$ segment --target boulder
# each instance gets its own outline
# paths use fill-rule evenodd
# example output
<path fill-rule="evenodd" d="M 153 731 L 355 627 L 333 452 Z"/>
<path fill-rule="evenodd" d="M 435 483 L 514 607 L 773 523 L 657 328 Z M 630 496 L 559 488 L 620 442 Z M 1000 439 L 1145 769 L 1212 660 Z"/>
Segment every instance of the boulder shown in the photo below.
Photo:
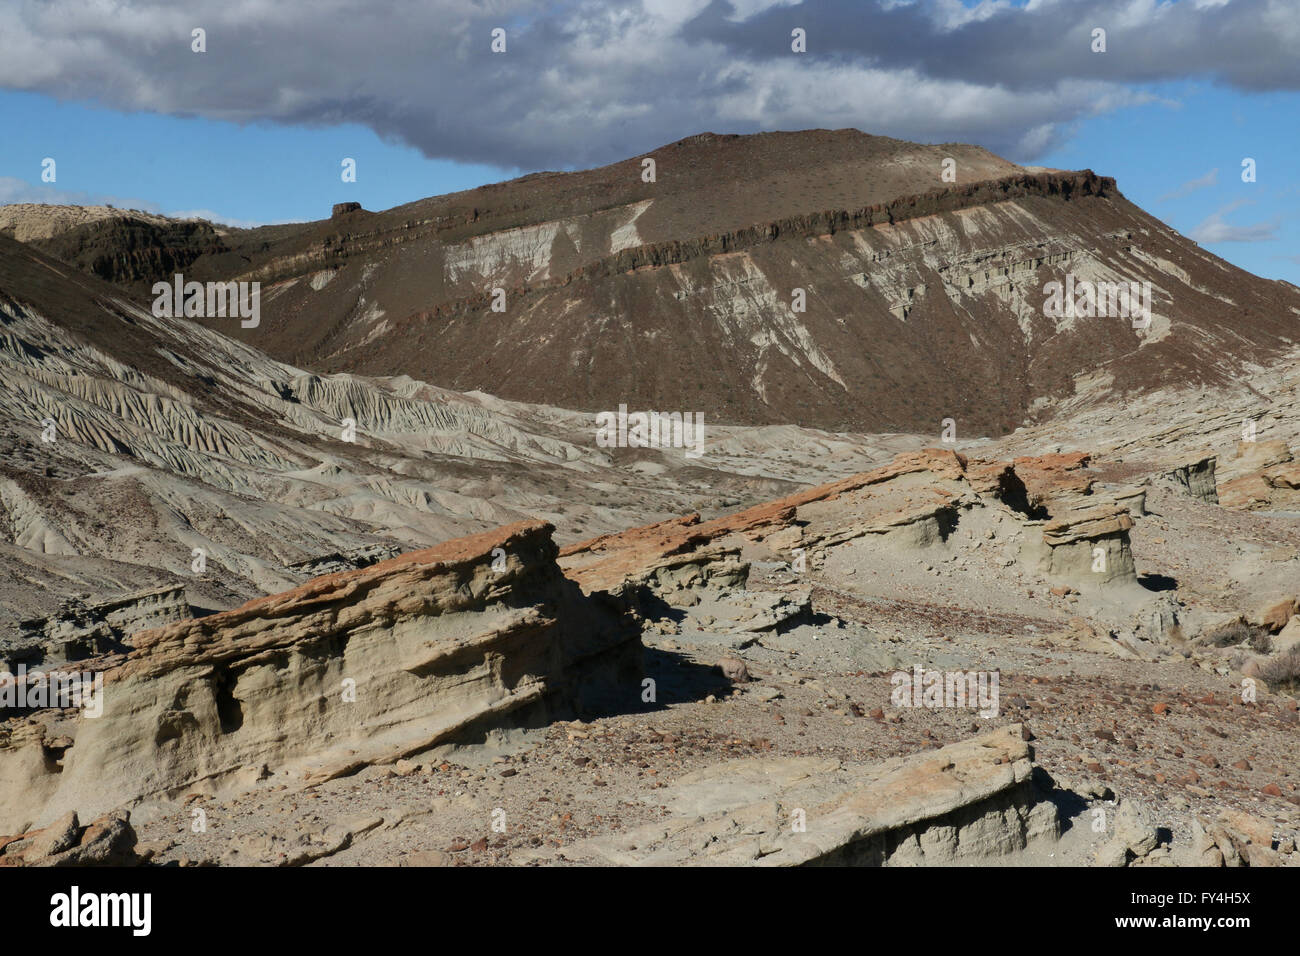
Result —
<path fill-rule="evenodd" d="M 0 837 L 0 866 L 72 867 L 77 866 L 126 866 L 142 862 L 136 852 L 136 834 L 130 822 L 130 813 L 124 810 L 116 810 L 105 814 L 84 827 L 80 825 L 75 811 L 71 811 L 44 829 L 13 837 Z"/>
<path fill-rule="evenodd" d="M 743 660 L 728 657 L 718 660 L 718 666 L 724 678 L 733 683 L 743 683 L 748 682 L 750 678 L 747 666 Z"/>
<path fill-rule="evenodd" d="M 1300 499 L 1296 492 L 1300 487 L 1300 462 L 1296 462 L 1288 445 L 1281 440 L 1239 442 L 1235 456 L 1227 462 L 1226 479 L 1220 490 L 1222 503 L 1226 506 L 1239 509 L 1282 508 L 1294 507 Z"/>
<path fill-rule="evenodd" d="M 1272 646 L 1273 653 L 1279 656 L 1287 654 L 1300 645 L 1300 616 L 1291 618 L 1283 628 L 1273 637 Z"/>
<path fill-rule="evenodd" d="M 1284 629 L 1294 615 L 1300 612 L 1300 601 L 1294 596 L 1290 596 L 1277 601 L 1271 601 L 1260 607 L 1247 617 L 1248 622 L 1253 625 L 1265 629 L 1271 634 L 1276 634 Z"/>

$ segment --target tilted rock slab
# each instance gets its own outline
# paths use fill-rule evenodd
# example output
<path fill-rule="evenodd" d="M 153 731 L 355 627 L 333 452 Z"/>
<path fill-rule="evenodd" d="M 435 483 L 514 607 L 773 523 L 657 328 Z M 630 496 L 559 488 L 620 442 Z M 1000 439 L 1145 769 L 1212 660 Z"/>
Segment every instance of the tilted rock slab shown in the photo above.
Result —
<path fill-rule="evenodd" d="M 700 562 L 700 552 L 712 549 L 709 557 L 716 565 L 700 578 L 707 581 L 714 573 L 729 577 L 743 542 L 785 537 L 795 524 L 807 524 L 809 506 L 837 502 L 833 517 L 813 531 L 805 528 L 802 538 L 791 538 L 792 544 L 832 543 L 869 533 L 886 533 L 912 524 L 923 523 L 955 508 L 953 487 L 964 487 L 966 459 L 950 451 L 930 449 L 898 455 L 890 464 L 707 521 L 694 514 L 619 533 L 605 535 L 565 547 L 559 557 L 567 572 L 587 590 L 617 588 L 630 579 L 653 586 L 658 583 L 651 572 Z M 856 513 L 847 525 L 842 516 L 846 506 L 860 500 L 870 505 L 870 516 Z"/>
<path fill-rule="evenodd" d="M 675 866 L 682 865 L 933 865 L 972 863 L 1024 849 L 1030 841 L 1059 835 L 1058 811 L 1034 785 L 1032 756 L 1018 723 L 932 751 L 865 766 L 847 766 L 834 759 L 808 757 L 737 760 L 686 775 L 672 789 L 655 791 L 654 801 L 675 811 L 672 817 L 614 837 L 601 837 L 556 851 L 539 851 L 533 856 L 561 856 L 568 861 L 595 864 Z"/>
<path fill-rule="evenodd" d="M 559 570 L 550 524 L 529 520 L 408 554 L 363 569 L 319 577 L 298 588 L 247 603 L 234 610 L 138 633 L 125 660 L 105 661 L 104 716 L 91 719 L 74 710 L 44 710 L 0 724 L 0 832 L 21 832 L 73 810 L 87 816 L 150 798 L 169 799 L 194 791 L 219 793 L 247 788 L 263 777 L 285 774 L 287 784 L 328 780 L 374 763 L 388 763 L 448 740 L 477 739 L 491 725 L 527 725 L 560 715 L 640 700 L 640 636 L 606 595 L 587 596 Z"/>
<path fill-rule="evenodd" d="M 1023 557 L 1051 578 L 1083 586 L 1139 590 L 1129 539 L 1131 505 L 1091 493 L 1094 479 L 1083 470 L 1090 458 L 1085 452 L 1016 459 L 1014 463 L 975 461 L 950 449 L 929 449 L 900 454 L 890 464 L 705 522 L 695 514 L 571 545 L 561 551 L 560 560 L 567 572 L 586 589 L 616 590 L 640 583 L 663 595 L 669 570 L 688 569 L 691 584 L 711 583 L 714 576 L 724 581 L 756 542 L 764 543 L 766 551 L 790 558 L 794 549 L 823 550 L 863 536 L 876 536 L 904 549 L 922 548 L 949 535 L 966 509 L 989 506 L 1007 509 L 1029 532 Z M 1104 565 L 1097 560 L 1096 550 L 1104 551 Z"/>

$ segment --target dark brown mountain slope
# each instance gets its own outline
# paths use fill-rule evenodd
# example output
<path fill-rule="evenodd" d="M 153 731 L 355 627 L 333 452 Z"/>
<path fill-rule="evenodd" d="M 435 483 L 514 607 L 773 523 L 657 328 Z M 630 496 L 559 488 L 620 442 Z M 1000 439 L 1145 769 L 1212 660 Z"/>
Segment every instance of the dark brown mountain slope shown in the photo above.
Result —
<path fill-rule="evenodd" d="M 793 422 L 839 429 L 936 431 L 951 416 L 964 434 L 1000 433 L 1063 402 L 1106 400 L 1162 384 L 1222 382 L 1292 342 L 1300 329 L 1300 295 L 1289 285 L 1260 280 L 1215 258 L 1124 199 L 1112 180 L 1092 174 L 1021 169 L 973 146 L 920 146 L 851 131 L 692 137 L 654 152 L 656 182 L 642 181 L 642 157 L 580 173 L 547 173 L 373 213 L 352 211 L 316 223 L 232 232 L 185 268 L 188 279 L 256 279 L 263 283 L 262 323 L 250 331 L 218 318 L 215 325 L 283 360 L 326 371 L 407 374 L 443 386 L 580 409 L 648 408 L 702 412 L 708 420 L 742 423 Z M 1054 318 L 1044 313 L 1045 283 L 1075 281 L 1151 284 L 1151 323 L 1136 329 L 1126 317 Z M 956 160 L 956 184 L 942 182 L 943 160 Z M 492 311 L 494 289 L 505 290 L 505 312 Z M 796 288 L 804 291 L 807 311 L 792 310 Z"/>

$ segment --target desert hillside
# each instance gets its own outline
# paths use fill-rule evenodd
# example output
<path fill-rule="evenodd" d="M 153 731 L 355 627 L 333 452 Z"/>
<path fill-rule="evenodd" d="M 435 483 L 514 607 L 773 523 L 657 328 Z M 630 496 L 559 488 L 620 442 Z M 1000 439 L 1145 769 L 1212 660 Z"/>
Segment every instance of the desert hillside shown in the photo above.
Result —
<path fill-rule="evenodd" d="M 14 679 L 0 683 L 0 865 L 453 865 L 1300 866 L 1300 774 L 1294 760 L 1300 686 L 1300 292 L 1228 266 L 1133 205 L 1103 175 L 1012 166 L 973 146 L 921 146 L 845 130 L 733 137 L 703 134 L 599 170 L 538 175 L 375 213 L 343 205 L 323 221 L 239 231 L 118 211 L 27 207 L 1 214 L 0 293 L 0 659 Z M 156 314 L 150 287 L 183 271 L 188 280 L 261 282 L 261 320 Z M 601 413 L 620 406 L 702 413 L 704 427 L 682 446 L 602 440 Z M 1150 318 L 1052 312 L 1050 283 L 1150 283 Z M 101 691 L 70 699 L 45 674 L 89 676 Z"/>
<path fill-rule="evenodd" d="M 835 430 L 936 433 L 948 417 L 968 436 L 999 436 L 1028 421 L 1048 420 L 1064 405 L 1109 404 L 1164 385 L 1223 385 L 1257 362 L 1274 360 L 1295 343 L 1300 294 L 1289 284 L 1258 279 L 1208 253 L 1125 199 L 1114 180 L 1091 173 L 1019 168 L 974 146 L 925 146 L 843 130 L 728 136 L 702 134 L 598 170 L 542 174 L 376 212 L 345 208 L 319 222 L 216 233 L 207 224 L 96 220 L 41 241 L 43 249 L 143 296 L 158 279 L 257 280 L 264 285 L 263 319 L 254 330 L 217 318 L 206 323 L 279 359 L 318 371 L 408 376 L 444 387 L 587 411 L 629 407 L 699 411 L 722 425 L 799 424 Z M 1136 326 L 1127 316 L 1054 314 L 1045 289 L 1050 283 L 1147 284 L 1146 317 Z M 646 160 L 654 162 L 654 182 L 642 179 Z"/>

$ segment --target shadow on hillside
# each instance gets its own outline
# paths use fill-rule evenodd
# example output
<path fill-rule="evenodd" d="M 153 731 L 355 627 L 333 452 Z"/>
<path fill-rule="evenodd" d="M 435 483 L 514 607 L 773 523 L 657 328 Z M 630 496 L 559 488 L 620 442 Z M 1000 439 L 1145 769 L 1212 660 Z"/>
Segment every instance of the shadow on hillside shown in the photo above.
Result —
<path fill-rule="evenodd" d="M 647 647 L 645 651 L 645 676 L 655 681 L 655 701 L 643 704 L 644 711 L 662 710 L 670 705 L 703 700 L 711 694 L 720 697 L 729 694 L 733 684 L 714 666 L 702 664 L 679 652 Z"/>
<path fill-rule="evenodd" d="M 1074 827 L 1076 821 L 1089 807 L 1088 800 L 1072 790 L 1062 789 L 1044 768 L 1036 766 L 1032 774 L 1033 783 L 1046 800 L 1051 801 L 1056 807 L 1062 835 Z M 1087 821 L 1078 821 L 1083 825 L 1087 825 Z"/>
<path fill-rule="evenodd" d="M 1147 591 L 1158 592 L 1176 590 L 1179 584 L 1175 578 L 1162 574 L 1148 573 L 1139 575 L 1138 581 Z"/>

